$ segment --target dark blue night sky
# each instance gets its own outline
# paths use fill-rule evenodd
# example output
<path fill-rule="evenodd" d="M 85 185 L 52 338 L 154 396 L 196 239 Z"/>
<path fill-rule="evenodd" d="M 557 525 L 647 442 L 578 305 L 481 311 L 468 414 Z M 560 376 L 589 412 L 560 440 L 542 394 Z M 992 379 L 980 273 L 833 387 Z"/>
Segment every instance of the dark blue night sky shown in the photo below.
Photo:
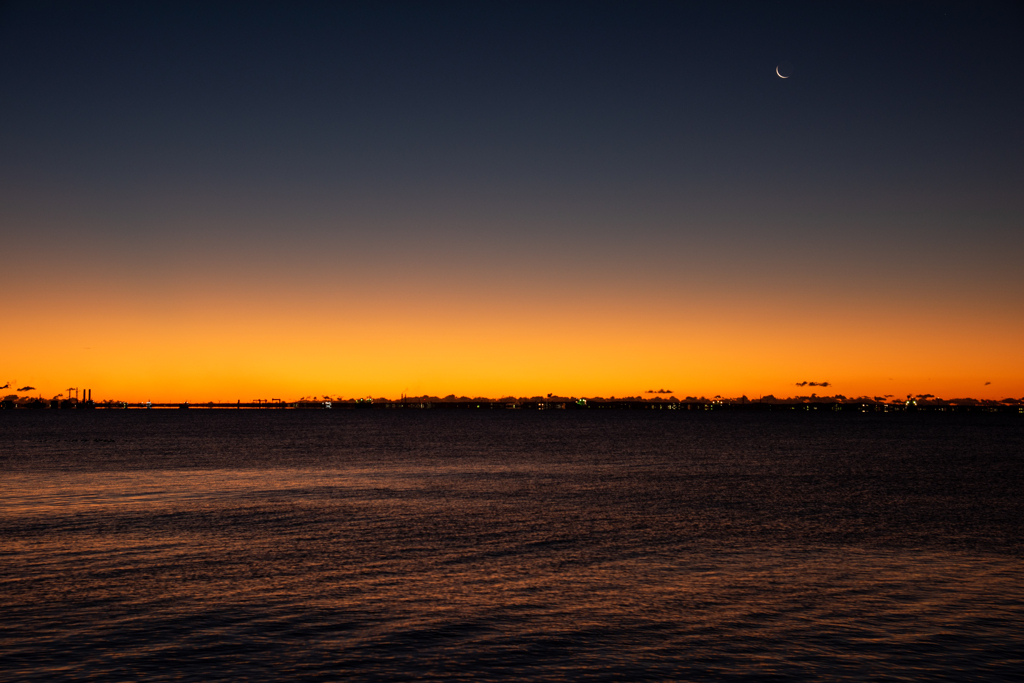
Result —
<path fill-rule="evenodd" d="M 14 3 L 0 9 L 0 214 L 6 264 L 20 278 L 72 267 L 86 255 L 110 279 L 177 273 L 199 282 L 274 268 L 281 280 L 339 271 L 339 287 L 357 278 L 457 281 L 493 276 L 628 286 L 638 280 L 693 287 L 712 278 L 735 290 L 831 283 L 871 290 L 899 286 L 902 307 L 942 308 L 928 293 L 954 283 L 965 311 L 973 296 L 996 302 L 990 320 L 1006 320 L 1024 292 L 1024 11 L 1019 3 Z M 858 298 L 845 303 L 860 316 L 872 305 Z M 775 75 L 780 62 L 792 65 L 790 79 Z"/>

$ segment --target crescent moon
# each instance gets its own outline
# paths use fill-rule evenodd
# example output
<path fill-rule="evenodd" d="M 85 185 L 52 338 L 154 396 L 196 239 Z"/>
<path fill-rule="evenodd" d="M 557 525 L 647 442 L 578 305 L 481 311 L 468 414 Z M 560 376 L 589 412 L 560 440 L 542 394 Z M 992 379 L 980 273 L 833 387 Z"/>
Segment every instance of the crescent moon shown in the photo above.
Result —
<path fill-rule="evenodd" d="M 788 77 L 780 75 L 782 74 L 780 73 L 779 72 L 779 68 L 777 65 L 776 72 L 777 74 L 780 78 L 787 79 Z"/>

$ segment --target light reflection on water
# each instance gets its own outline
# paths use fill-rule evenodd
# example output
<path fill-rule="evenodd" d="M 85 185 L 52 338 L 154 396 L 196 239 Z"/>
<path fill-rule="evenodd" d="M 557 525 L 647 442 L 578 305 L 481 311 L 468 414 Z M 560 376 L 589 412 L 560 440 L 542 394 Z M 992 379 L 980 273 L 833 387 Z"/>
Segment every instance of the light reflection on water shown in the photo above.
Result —
<path fill-rule="evenodd" d="M 222 466 L 239 455 L 227 453 L 190 468 L 146 467 L 182 456 L 154 456 L 175 438 L 165 433 L 127 438 L 66 462 L 46 440 L 19 447 L 0 478 L 0 653 L 5 677 L 13 680 L 410 679 L 614 679 L 935 677 L 1009 679 L 1023 668 L 1024 574 L 1012 529 L 1018 471 L 1004 452 L 1021 434 L 1005 426 L 991 444 L 957 444 L 932 425 L 909 429 L 900 441 L 906 450 L 928 452 L 931 467 L 919 469 L 905 452 L 894 462 L 885 438 L 866 448 L 864 426 L 727 423 L 718 436 L 696 423 L 637 422 L 612 416 L 624 442 L 608 444 L 606 424 L 580 421 L 516 423 L 506 416 L 483 422 L 386 423 L 362 414 L 340 435 L 312 418 L 289 417 L 288 444 L 263 435 L 266 451 L 316 455 L 311 462 L 279 457 L 276 466 Z M 488 457 L 479 439 L 508 440 L 528 428 L 521 457 Z M 393 449 L 396 438 L 435 444 L 456 433 L 443 449 Z M 387 434 L 388 453 L 366 443 L 375 428 Z M 885 458 L 892 476 L 878 482 L 878 458 Z M 724 452 L 718 466 L 710 448 L 717 442 Z M 146 456 L 125 459 L 128 446 Z M 296 434 L 317 445 L 295 444 Z"/>

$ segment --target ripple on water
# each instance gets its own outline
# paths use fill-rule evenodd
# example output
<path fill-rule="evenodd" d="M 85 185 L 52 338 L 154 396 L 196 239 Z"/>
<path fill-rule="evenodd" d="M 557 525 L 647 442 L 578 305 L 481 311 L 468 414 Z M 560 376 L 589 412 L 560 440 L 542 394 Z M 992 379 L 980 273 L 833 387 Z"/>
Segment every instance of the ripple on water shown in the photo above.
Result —
<path fill-rule="evenodd" d="M 338 424 L 307 422 L 260 427 L 262 447 L 241 435 L 233 451 L 222 435 L 242 433 L 246 417 L 213 417 L 225 423 L 181 445 L 173 439 L 174 417 L 138 433 L 118 424 L 118 444 L 93 440 L 98 450 L 57 467 L 25 465 L 33 449 L 17 450 L 0 480 L 0 646 L 5 676 L 15 680 L 208 680 L 245 678 L 487 679 L 914 678 L 1012 678 L 1022 667 L 1023 573 L 1020 562 L 1019 469 L 1004 451 L 1022 442 L 1016 426 L 993 430 L 991 444 L 928 425 L 900 432 L 887 423 L 733 421 L 719 425 L 619 416 L 515 423 L 509 415 L 468 423 L 388 422 L 380 415 L 345 416 L 360 445 L 350 447 Z M 169 443 L 197 466 L 172 468 L 160 453 Z M 255 464 L 230 463 L 256 447 Z M 305 438 L 316 456 L 300 455 Z"/>

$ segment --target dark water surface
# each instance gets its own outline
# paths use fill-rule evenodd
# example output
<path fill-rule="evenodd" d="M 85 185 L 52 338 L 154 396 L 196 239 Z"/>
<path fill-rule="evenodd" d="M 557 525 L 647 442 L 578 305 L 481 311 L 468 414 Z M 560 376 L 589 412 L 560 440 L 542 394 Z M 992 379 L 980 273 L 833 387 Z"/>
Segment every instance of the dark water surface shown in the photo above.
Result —
<path fill-rule="evenodd" d="M 997 414 L 762 414 L 649 411 L 8 411 L 0 413 L 0 680 L 458 680 L 819 679 L 1012 680 L 1024 667 L 1024 416 Z"/>

